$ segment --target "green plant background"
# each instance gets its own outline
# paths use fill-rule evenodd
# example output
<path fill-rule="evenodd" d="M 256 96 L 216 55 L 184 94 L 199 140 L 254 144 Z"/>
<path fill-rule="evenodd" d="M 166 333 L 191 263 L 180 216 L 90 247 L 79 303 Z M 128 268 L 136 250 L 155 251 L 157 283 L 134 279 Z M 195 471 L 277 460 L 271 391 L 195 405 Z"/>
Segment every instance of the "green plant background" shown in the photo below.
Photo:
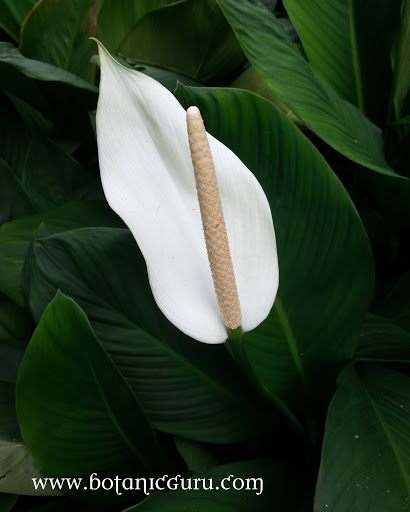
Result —
<path fill-rule="evenodd" d="M 205 511 L 382 512 L 410 510 L 410 267 L 409 263 L 410 199 L 409 173 L 410 121 L 410 1 L 282 0 L 0 0 L 0 512 L 80 510 Z M 235 152 L 260 181 L 270 203 L 277 240 L 280 277 L 278 296 L 266 321 L 243 337 L 244 356 L 255 380 L 234 362 L 225 346 L 203 345 L 180 333 L 159 311 L 151 294 L 144 261 L 128 229 L 106 204 L 99 179 L 95 126 L 99 74 L 95 44 L 88 37 L 97 36 L 117 60 L 156 79 L 173 92 L 182 106 L 198 105 L 208 131 Z M 158 491 L 149 496 L 139 493 L 34 490 L 31 477 L 87 477 L 94 472 L 103 477 L 149 477 L 177 474 L 219 480 L 227 476 L 264 478 L 264 491 L 259 496 L 249 491 Z"/>

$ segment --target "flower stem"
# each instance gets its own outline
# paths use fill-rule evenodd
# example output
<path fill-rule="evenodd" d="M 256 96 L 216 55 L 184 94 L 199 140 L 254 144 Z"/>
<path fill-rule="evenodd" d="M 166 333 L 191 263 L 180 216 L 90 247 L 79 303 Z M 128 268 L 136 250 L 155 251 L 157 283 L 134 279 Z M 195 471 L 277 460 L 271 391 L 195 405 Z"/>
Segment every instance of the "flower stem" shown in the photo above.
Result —
<path fill-rule="evenodd" d="M 245 374 L 256 391 L 267 399 L 285 415 L 294 429 L 304 436 L 304 430 L 302 425 L 298 419 L 293 413 L 276 395 L 271 392 L 267 386 L 263 384 L 257 376 L 247 356 L 244 344 L 242 327 L 241 326 L 236 329 L 228 329 L 228 339 L 226 343 L 227 348 L 234 360 Z"/>

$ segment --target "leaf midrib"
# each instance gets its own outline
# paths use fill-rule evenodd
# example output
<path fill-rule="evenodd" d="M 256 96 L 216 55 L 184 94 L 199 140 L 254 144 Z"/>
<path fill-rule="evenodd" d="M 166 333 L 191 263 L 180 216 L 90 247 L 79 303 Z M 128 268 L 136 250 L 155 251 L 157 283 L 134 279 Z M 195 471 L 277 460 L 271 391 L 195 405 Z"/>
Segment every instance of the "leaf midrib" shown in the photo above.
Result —
<path fill-rule="evenodd" d="M 141 463 L 144 468 L 146 465 L 146 461 L 140 451 L 128 437 L 124 430 L 117 420 L 115 415 L 107 399 L 106 400 L 106 395 L 92 363 L 90 361 L 88 365 L 99 394 L 103 402 L 106 411 L 111 421 L 122 440 L 132 453 L 134 453 Z M 149 425 L 147 417 L 146 419 L 148 425 Z M 131 389 L 128 390 L 132 393 Z"/>
<path fill-rule="evenodd" d="M 307 395 L 307 385 L 305 375 L 301 358 L 298 350 L 297 341 L 290 324 L 289 319 L 283 307 L 281 299 L 277 296 L 275 300 L 274 306 L 276 311 L 288 344 L 289 349 L 291 353 L 293 361 L 300 379 L 303 388 L 306 395 Z"/>
<path fill-rule="evenodd" d="M 352 62 L 355 81 L 356 88 L 356 92 L 357 104 L 360 111 L 364 114 L 364 105 L 363 86 L 360 68 L 360 60 L 358 48 L 357 35 L 354 12 L 353 0 L 348 0 L 349 31 L 350 35 L 351 48 L 352 52 Z"/>

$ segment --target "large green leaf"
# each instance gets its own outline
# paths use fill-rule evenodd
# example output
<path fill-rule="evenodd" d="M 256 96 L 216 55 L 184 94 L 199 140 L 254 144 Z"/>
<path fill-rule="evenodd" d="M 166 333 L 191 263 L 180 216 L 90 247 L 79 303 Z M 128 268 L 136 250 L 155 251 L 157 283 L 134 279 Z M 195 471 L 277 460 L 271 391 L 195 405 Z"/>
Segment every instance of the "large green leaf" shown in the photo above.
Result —
<path fill-rule="evenodd" d="M 160 66 L 199 80 L 221 79 L 228 74 L 244 60 L 243 53 L 232 31 L 220 11 L 215 0 L 105 0 L 98 14 L 98 36 L 106 48 L 113 54 L 118 53 L 141 63 Z"/>
<path fill-rule="evenodd" d="M 243 62 L 244 56 L 232 30 L 222 14 L 215 0 L 188 0 L 164 4 L 163 0 L 151 1 L 149 11 L 142 16 L 138 13 L 136 23 L 119 48 L 119 53 L 139 62 L 155 65 L 179 72 L 201 82 L 220 81 Z M 141 12 L 146 10 L 144 3 L 141 3 Z"/>
<path fill-rule="evenodd" d="M 373 284 L 373 261 L 367 237 L 356 210 L 339 181 L 316 149 L 284 115 L 267 101 L 253 94 L 243 91 L 179 87 L 176 94 L 186 107 L 192 104 L 197 105 L 203 114 L 207 129 L 235 152 L 252 171 L 263 187 L 270 203 L 276 233 L 279 265 L 279 290 L 269 317 L 255 330 L 245 334 L 244 341 L 248 357 L 260 382 L 289 406 L 300 407 L 307 393 L 312 400 L 319 400 L 331 390 L 340 364 L 353 356 L 355 342 L 350 336 L 351 331 L 358 328 L 362 314 L 366 311 Z"/>
<path fill-rule="evenodd" d="M 32 59 L 25 58 L 12 44 L 0 41 L 0 88 L 24 101 L 35 108 L 52 121 L 60 124 L 62 130 L 73 130 L 77 134 L 89 130 L 88 110 L 95 109 L 98 89 L 86 81 L 65 70 L 49 64 Z"/>
<path fill-rule="evenodd" d="M 333 512 L 362 512 L 366 510 L 378 512 L 409 510 L 410 476 L 410 377 L 380 367 L 362 366 L 356 367 L 350 366 L 339 377 L 337 391 L 330 406 L 324 436 L 321 463 L 316 491 L 314 512 L 329 510 Z"/>
<path fill-rule="evenodd" d="M 93 6 L 93 0 L 40 0 L 24 22 L 21 33 L 20 44 L 20 51 L 27 57 L 48 63 L 68 71 L 90 82 L 94 82 L 94 66 L 89 62 L 94 52 L 94 45 L 88 38 L 95 35 L 91 21 L 91 17 Z"/>
<path fill-rule="evenodd" d="M 19 370 L 16 391 L 17 412 L 23 438 L 43 473 L 52 476 L 81 476 L 95 473 L 137 475 L 156 472 L 166 468 L 165 457 L 160 448 L 154 432 L 132 392 L 95 336 L 84 313 L 75 302 L 59 292 L 47 308 L 28 346 Z"/>
<path fill-rule="evenodd" d="M 156 492 L 139 505 L 127 509 L 127 512 L 197 512 L 247 512 L 251 510 L 262 512 L 275 510 L 275 512 L 296 511 L 295 505 L 300 499 L 300 494 L 294 494 L 295 476 L 290 468 L 286 463 L 273 460 L 264 459 L 242 462 L 238 462 L 227 465 L 222 465 L 192 477 L 190 491 L 188 479 L 175 490 L 165 490 L 161 492 Z M 194 482 L 194 478 L 205 479 L 197 483 L 197 490 Z M 205 490 L 202 485 L 203 481 L 206 488 Z M 179 483 L 175 481 L 171 485 Z"/>
<path fill-rule="evenodd" d="M 73 201 L 60 207 L 21 219 L 3 224 L 0 228 L 0 262 L 1 266 L 0 279 L 0 291 L 21 306 L 24 304 L 21 292 L 21 275 L 25 258 L 31 241 L 37 229 L 41 223 L 46 223 L 49 232 L 59 232 L 85 226 L 121 226 L 122 222 L 108 207 L 105 202 L 93 201 Z"/>
<path fill-rule="evenodd" d="M 0 0 L 0 27 L 2 28 L 17 41 L 19 41 L 20 35 L 20 28 L 25 18 L 38 0 Z"/>
<path fill-rule="evenodd" d="M 41 474 L 32 457 L 25 446 L 21 442 L 21 436 L 15 410 L 15 383 L 17 379 L 18 370 L 28 341 L 21 339 L 28 335 L 29 329 L 27 319 L 22 311 L 10 302 L 2 299 L 0 306 L 0 413 L 0 493 L 27 494 L 42 495 L 57 494 L 50 489 L 46 490 L 35 491 L 31 478 L 41 477 Z M 2 503 L 0 499 L 0 511 Z"/>
<path fill-rule="evenodd" d="M 410 363 L 410 333 L 400 327 L 396 324 L 380 316 L 372 314 L 368 314 L 363 323 L 360 330 L 359 344 L 356 353 L 356 359 L 363 361 L 373 361 L 403 363 Z"/>
<path fill-rule="evenodd" d="M 386 174 L 395 175 L 386 162 L 383 154 L 381 132 L 353 105 L 339 96 L 336 92 L 301 55 L 291 42 L 278 20 L 256 0 L 217 0 L 235 33 L 246 55 L 255 69 L 273 92 L 288 106 L 305 125 L 332 147 L 357 163 Z"/>
<path fill-rule="evenodd" d="M 384 126 L 386 118 L 390 85 L 392 80 L 391 51 L 400 21 L 400 11 L 403 0 L 394 0 L 389 2 L 368 0 L 357 2 L 350 0 L 312 0 L 308 2 L 301 0 L 285 0 L 284 4 L 302 42 L 304 50 L 311 64 L 334 88 L 342 96 L 355 105 L 379 126 Z"/>
<path fill-rule="evenodd" d="M 264 429 L 266 419 L 258 409 L 258 402 L 243 384 L 224 347 L 202 344 L 189 338 L 176 329 L 161 313 L 155 303 L 149 286 L 145 263 L 130 232 L 124 229 L 94 229 L 82 229 L 34 240 L 30 265 L 30 305 L 34 319 L 38 321 L 45 307 L 58 289 L 75 299 L 87 314 L 94 331 L 137 396 L 147 414 L 157 428 L 180 436 L 211 442 L 236 442 Z"/>

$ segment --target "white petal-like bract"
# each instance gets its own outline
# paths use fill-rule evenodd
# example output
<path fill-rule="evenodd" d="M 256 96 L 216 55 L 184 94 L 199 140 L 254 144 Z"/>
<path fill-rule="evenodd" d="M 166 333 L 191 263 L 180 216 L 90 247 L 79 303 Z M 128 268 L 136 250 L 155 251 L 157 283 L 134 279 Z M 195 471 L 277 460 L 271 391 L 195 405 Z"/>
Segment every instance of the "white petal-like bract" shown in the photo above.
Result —
<path fill-rule="evenodd" d="M 220 313 L 208 262 L 188 141 L 185 111 L 172 94 L 156 81 L 139 72 L 127 69 L 115 61 L 99 43 L 101 67 L 100 93 L 96 119 L 100 172 L 105 195 L 110 206 L 124 221 L 132 233 L 145 259 L 150 283 L 155 300 L 166 317 L 183 332 L 194 339 L 208 343 L 221 343 L 227 339 L 227 331 Z M 274 229 L 269 205 L 263 190 L 253 175 L 231 150 L 208 134 L 208 138 L 215 165 L 242 313 L 242 327 L 245 332 L 253 329 L 266 318 L 274 302 L 278 285 L 278 265 Z"/>

